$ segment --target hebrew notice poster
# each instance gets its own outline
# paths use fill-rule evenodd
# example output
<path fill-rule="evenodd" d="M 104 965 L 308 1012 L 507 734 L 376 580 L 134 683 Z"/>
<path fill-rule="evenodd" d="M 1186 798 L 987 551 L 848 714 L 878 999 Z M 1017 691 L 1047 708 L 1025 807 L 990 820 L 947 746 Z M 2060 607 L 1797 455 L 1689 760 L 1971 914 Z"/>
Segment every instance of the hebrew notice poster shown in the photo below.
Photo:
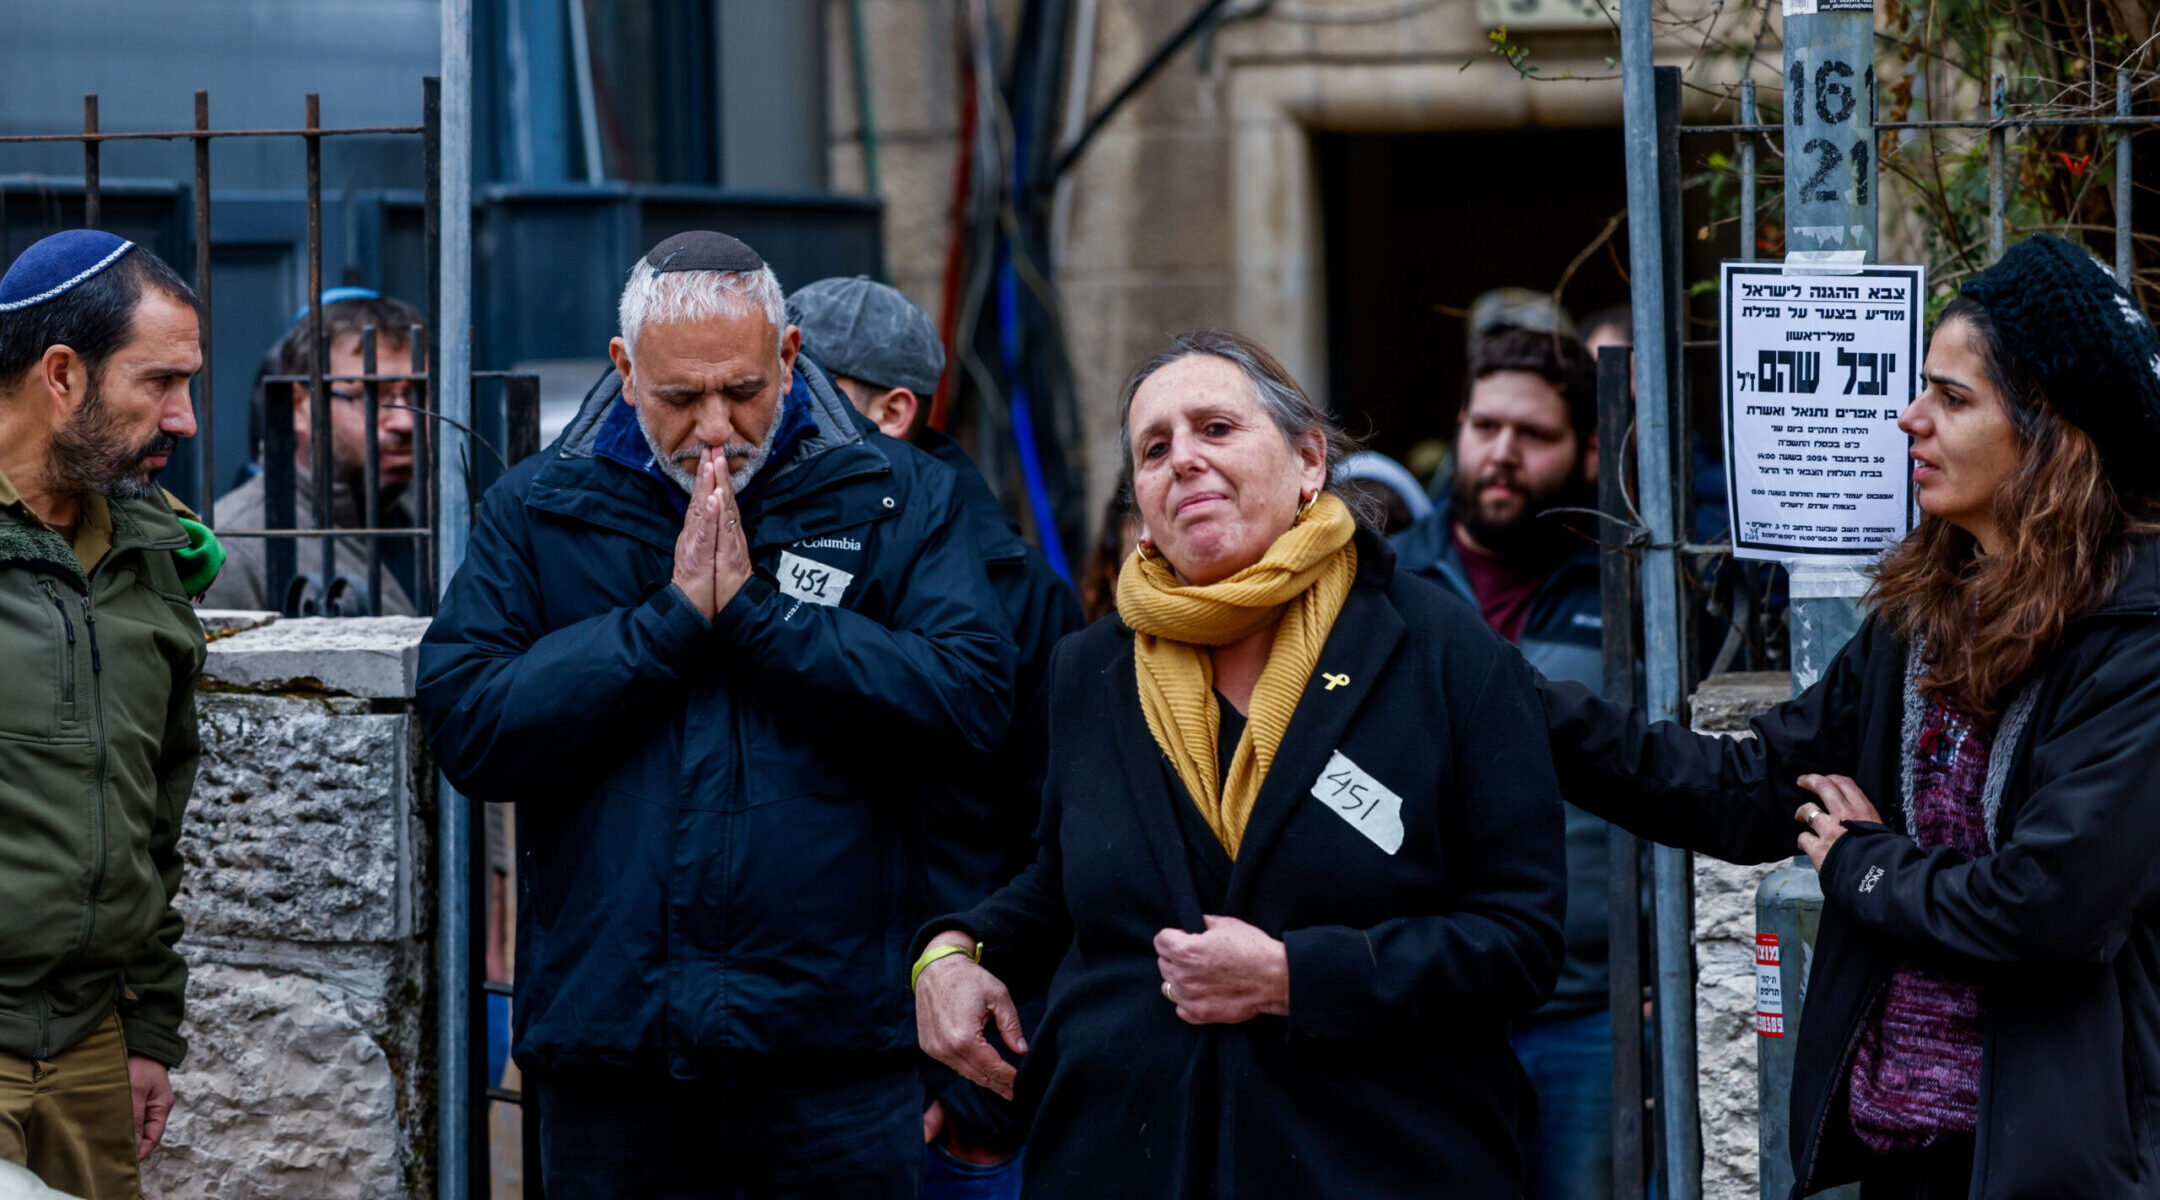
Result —
<path fill-rule="evenodd" d="M 1795 273 L 1776 263 L 1726 262 L 1722 266 L 1720 346 L 1728 494 L 1735 556 L 1758 559 L 1863 559 L 1873 557 L 1910 531 L 1913 511 L 1908 440 L 1896 420 L 1916 394 L 1924 343 L 1925 268 L 1917 265 L 1871 265 L 1851 274 Z"/>

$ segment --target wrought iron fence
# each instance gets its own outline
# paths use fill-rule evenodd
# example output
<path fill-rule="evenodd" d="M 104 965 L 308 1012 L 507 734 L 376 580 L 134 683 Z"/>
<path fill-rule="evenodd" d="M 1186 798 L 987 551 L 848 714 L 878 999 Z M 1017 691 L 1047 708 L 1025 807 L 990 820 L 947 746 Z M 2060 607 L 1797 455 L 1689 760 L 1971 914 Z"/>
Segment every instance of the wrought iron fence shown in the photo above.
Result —
<path fill-rule="evenodd" d="M 438 78 L 422 80 L 422 125 L 325 127 L 317 94 L 306 95 L 303 124 L 285 128 L 216 129 L 211 126 L 209 92 L 195 91 L 193 128 L 143 132 L 103 132 L 97 94 L 85 96 L 83 128 L 76 132 L 0 136 L 0 146 L 76 142 L 83 147 L 82 224 L 96 229 L 104 219 L 103 146 L 111 142 L 184 140 L 193 143 L 193 281 L 203 306 L 203 366 L 197 378 L 199 489 L 192 506 L 220 538 L 267 540 L 267 605 L 288 615 L 350 616 L 382 613 L 385 546 L 402 542 L 412 566 L 409 590 L 417 612 L 432 614 L 440 587 L 436 552 L 444 487 L 476 489 L 489 464 L 437 461 L 438 425 L 452 422 L 502 469 L 538 449 L 538 377 L 500 371 L 474 372 L 475 413 L 483 386 L 499 388 L 509 438 L 498 448 L 436 409 L 430 400 L 429 380 L 439 374 L 439 356 L 430 333 L 440 327 L 442 102 Z M 216 504 L 222 480 L 217 469 L 214 377 L 218 354 L 209 335 L 216 302 L 213 284 L 211 146 L 222 139 L 299 139 L 305 147 L 306 305 L 303 316 L 313 352 L 307 374 L 261 373 L 251 397 L 263 413 L 264 520 L 260 529 L 234 529 L 217 521 Z M 428 285 L 424 324 L 404 330 L 363 329 L 361 374 L 333 374 L 321 300 L 324 293 L 322 146 L 325 138 L 395 136 L 417 138 L 425 175 L 424 239 Z M 311 430 L 331 430 L 333 403 L 362 404 L 365 430 L 364 463 L 358 487 L 361 522 L 340 527 L 334 499 L 338 475 L 333 436 L 311 436 L 308 449 L 312 520 L 298 519 L 296 429 L 270 401 L 271 388 L 306 386 Z M 414 414 L 412 481 L 401 498 L 408 519 L 389 523 L 380 473 L 380 422 L 385 384 L 407 389 Z M 365 543 L 365 567 L 355 579 L 338 568 L 338 546 L 353 539 Z M 390 365 L 377 360 L 377 340 L 407 343 L 410 360 Z M 356 400 L 337 400 L 332 385 L 358 386 Z M 311 562 L 299 561 L 303 538 L 312 540 Z M 8 212 L 0 206 L 0 235 L 6 230 Z"/>

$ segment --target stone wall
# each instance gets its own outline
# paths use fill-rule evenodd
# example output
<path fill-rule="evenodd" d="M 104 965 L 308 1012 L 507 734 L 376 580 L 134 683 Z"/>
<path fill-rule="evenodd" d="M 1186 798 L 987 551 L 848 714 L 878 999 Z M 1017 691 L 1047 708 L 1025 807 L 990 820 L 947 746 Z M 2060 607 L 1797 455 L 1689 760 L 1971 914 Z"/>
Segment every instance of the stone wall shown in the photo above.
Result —
<path fill-rule="evenodd" d="M 1736 866 L 1704 856 L 1694 858 L 1694 917 L 1696 972 L 1696 1032 L 1703 1160 L 1702 1200 L 1756 1200 L 1759 1193 L 1759 1110 L 1756 1049 L 1754 939 L 1756 890 L 1763 878 L 1783 864 Z M 1692 725 L 1698 731 L 1746 737 L 1749 718 L 1791 697 L 1791 677 L 1784 673 L 1744 673 L 1714 677 L 1703 684 L 1691 700 Z"/>
<path fill-rule="evenodd" d="M 433 785 L 410 702 L 417 645 L 427 622 L 408 618 L 261 621 L 205 614 L 213 639 L 199 699 L 204 758 L 182 832 L 187 871 L 176 903 L 186 917 L 188 1059 L 172 1077 L 178 1103 L 162 1146 L 144 1165 L 149 1197 L 417 1198 L 433 1195 L 432 947 L 427 935 Z"/>

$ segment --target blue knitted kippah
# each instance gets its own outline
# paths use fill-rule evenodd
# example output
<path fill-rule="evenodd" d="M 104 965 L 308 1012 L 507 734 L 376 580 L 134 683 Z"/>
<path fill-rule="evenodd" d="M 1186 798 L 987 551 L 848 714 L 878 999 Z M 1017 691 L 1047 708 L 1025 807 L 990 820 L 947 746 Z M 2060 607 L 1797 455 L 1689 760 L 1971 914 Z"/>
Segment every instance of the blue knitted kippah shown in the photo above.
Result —
<path fill-rule="evenodd" d="M 2093 437 L 2110 475 L 2140 491 L 2160 482 L 2160 336 L 2133 297 L 2090 252 L 2059 237 L 2040 233 L 2010 248 L 1999 261 L 1965 283 L 1960 292 L 1986 309 L 2007 351 L 2029 372 L 2058 413 Z"/>
<path fill-rule="evenodd" d="M 111 233 L 88 229 L 75 229 L 53 234 L 33 244 L 19 256 L 0 279 L 0 313 L 17 311 L 57 298 L 115 263 L 136 245 Z"/>
<path fill-rule="evenodd" d="M 325 305 L 349 300 L 364 299 L 379 299 L 382 295 L 376 290 L 358 286 L 341 286 L 322 290 L 319 301 Z M 311 310 L 311 306 L 304 304 L 292 315 L 288 328 L 298 325 L 307 318 Z"/>

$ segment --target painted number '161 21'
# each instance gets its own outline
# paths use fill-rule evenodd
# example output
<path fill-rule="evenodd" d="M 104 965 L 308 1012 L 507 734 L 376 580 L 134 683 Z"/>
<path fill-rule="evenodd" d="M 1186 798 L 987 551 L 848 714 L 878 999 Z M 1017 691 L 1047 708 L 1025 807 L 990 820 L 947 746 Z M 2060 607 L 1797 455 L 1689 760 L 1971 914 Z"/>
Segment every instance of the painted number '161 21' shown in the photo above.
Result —
<path fill-rule="evenodd" d="M 1831 177 L 1848 158 L 1848 152 L 1829 136 L 1805 137 L 1811 118 L 1824 135 L 1835 134 L 1837 126 L 1852 123 L 1863 95 L 1872 103 L 1874 85 L 1872 65 L 1863 69 L 1857 89 L 1852 82 L 1856 72 L 1850 63 L 1830 58 L 1811 68 L 1804 59 L 1795 58 L 1790 67 L 1787 91 L 1787 124 L 1791 140 L 1800 141 L 1802 155 L 1791 169 L 1802 169 L 1810 156 L 1816 164 L 1801 186 L 1799 197 L 1801 203 L 1837 203 L 1843 198 Z M 1857 205 L 1869 204 L 1869 138 L 1863 137 L 1851 141 L 1849 153 Z"/>

